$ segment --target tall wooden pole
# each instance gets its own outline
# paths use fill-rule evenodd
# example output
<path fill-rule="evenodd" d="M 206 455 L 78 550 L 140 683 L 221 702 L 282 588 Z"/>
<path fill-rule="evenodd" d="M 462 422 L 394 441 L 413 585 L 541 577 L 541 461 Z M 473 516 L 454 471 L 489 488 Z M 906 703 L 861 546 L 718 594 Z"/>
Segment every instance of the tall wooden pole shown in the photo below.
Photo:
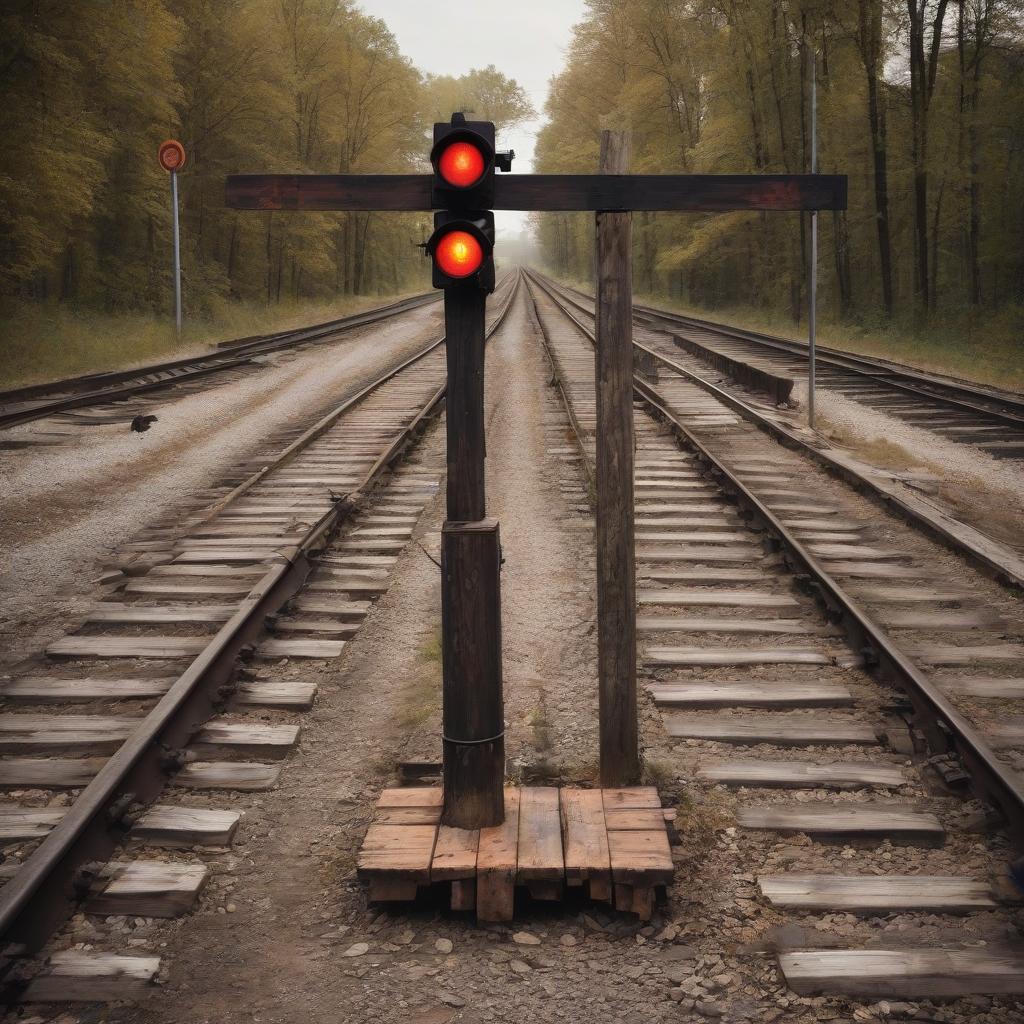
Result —
<path fill-rule="evenodd" d="M 470 830 L 500 824 L 504 818 L 504 738 L 501 657 L 500 598 L 500 541 L 497 520 L 485 519 L 484 350 L 486 294 L 472 284 L 445 288 L 444 296 L 448 382 L 446 405 L 447 437 L 447 518 L 442 531 L 443 790 L 442 824 Z"/>
<path fill-rule="evenodd" d="M 486 294 L 474 285 L 457 285 L 444 289 L 444 303 L 448 384 L 446 400 L 447 461 L 447 520 L 462 522 L 481 520 L 485 515 L 484 361 Z"/>
<path fill-rule="evenodd" d="M 602 785 L 609 788 L 637 784 L 640 775 L 636 683 L 636 638 L 633 479 L 634 456 L 631 254 L 631 213 L 601 211 L 596 214 L 596 270 L 597 292 L 596 324 L 597 502 L 596 543 L 597 548 L 600 769 Z M 600 174 L 627 174 L 629 163 L 629 137 L 627 133 L 604 131 L 601 138 Z"/>
<path fill-rule="evenodd" d="M 808 419 L 810 428 L 815 429 L 816 367 L 816 338 L 818 231 L 817 210 L 811 210 L 811 250 L 809 274 L 808 337 Z M 810 52 L 811 137 L 811 174 L 817 173 L 817 111 L 816 88 L 816 55 L 813 48 Z"/>

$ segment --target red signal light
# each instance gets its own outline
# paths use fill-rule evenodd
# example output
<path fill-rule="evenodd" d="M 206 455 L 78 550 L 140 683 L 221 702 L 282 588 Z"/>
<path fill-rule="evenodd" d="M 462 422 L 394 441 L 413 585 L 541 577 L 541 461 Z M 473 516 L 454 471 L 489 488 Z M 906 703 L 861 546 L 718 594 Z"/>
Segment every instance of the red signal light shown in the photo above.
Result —
<path fill-rule="evenodd" d="M 439 269 L 449 277 L 458 279 L 468 277 L 480 269 L 484 258 L 483 249 L 478 239 L 472 233 L 462 230 L 453 230 L 442 235 L 435 245 L 433 254 Z"/>
<path fill-rule="evenodd" d="M 471 187 L 483 177 L 486 167 L 486 161 L 483 153 L 472 143 L 464 141 L 457 141 L 444 148 L 438 160 L 438 171 L 443 179 L 450 185 L 461 188 Z"/>

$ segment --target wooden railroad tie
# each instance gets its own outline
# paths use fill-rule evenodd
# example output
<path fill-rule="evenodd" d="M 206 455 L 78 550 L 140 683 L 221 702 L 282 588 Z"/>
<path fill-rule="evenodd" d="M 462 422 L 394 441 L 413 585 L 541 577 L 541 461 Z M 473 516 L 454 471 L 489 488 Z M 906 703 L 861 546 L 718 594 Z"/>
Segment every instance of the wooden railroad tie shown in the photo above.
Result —
<path fill-rule="evenodd" d="M 567 887 L 585 891 L 591 899 L 611 903 L 619 910 L 636 913 L 643 921 L 651 917 L 657 888 L 670 885 L 674 873 L 667 827 L 673 812 L 662 808 L 656 788 L 591 789 L 542 787 L 505 787 L 505 821 L 500 825 L 473 831 L 440 825 L 442 793 L 441 787 L 411 787 L 383 790 L 358 858 L 358 876 L 369 884 L 370 901 L 412 901 L 421 888 L 449 883 L 452 910 L 475 910 L 479 921 L 507 921 L 513 918 L 515 887 L 522 886 L 534 900 L 560 901 Z"/>

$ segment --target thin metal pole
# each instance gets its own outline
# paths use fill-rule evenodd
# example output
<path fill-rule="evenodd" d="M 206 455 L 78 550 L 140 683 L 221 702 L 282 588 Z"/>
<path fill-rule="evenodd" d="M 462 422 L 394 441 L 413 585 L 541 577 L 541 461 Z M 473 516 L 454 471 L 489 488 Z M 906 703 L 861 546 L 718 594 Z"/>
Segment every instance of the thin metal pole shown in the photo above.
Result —
<path fill-rule="evenodd" d="M 817 210 L 811 210 L 811 249 L 808 324 L 809 332 L 808 397 L 808 416 L 809 426 L 813 429 L 815 425 L 816 353 L 816 301 L 817 279 Z M 811 97 L 811 174 L 817 173 L 817 158 L 816 137 L 817 133 L 816 82 L 816 55 L 812 49 L 810 56 L 811 70 L 810 89 Z"/>
<path fill-rule="evenodd" d="M 171 171 L 171 185 L 173 216 L 173 250 L 175 302 L 175 313 L 176 333 L 180 337 L 182 330 L 181 277 L 180 266 L 180 248 L 178 202 L 177 175 L 176 171 Z"/>

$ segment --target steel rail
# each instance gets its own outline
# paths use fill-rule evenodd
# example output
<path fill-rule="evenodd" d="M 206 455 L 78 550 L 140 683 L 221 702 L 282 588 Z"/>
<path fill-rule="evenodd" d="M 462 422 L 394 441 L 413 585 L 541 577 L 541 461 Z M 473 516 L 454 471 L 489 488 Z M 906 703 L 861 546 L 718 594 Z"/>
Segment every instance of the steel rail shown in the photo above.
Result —
<path fill-rule="evenodd" d="M 0 892 L 0 974 L 8 973 L 18 960 L 37 951 L 74 908 L 90 876 L 90 864 L 107 861 L 137 817 L 135 807 L 153 802 L 177 763 L 176 757 L 198 725 L 209 718 L 221 703 L 238 655 L 261 635 L 266 617 L 276 613 L 300 590 L 312 567 L 312 556 L 325 545 L 355 507 L 421 430 L 427 417 L 440 411 L 447 384 L 434 393 L 370 468 L 356 489 L 322 515 L 300 540 L 279 550 L 278 559 L 240 603 L 236 611 L 83 790 L 64 816 Z M 444 342 L 444 337 L 399 366 L 391 368 L 308 431 L 307 443 L 323 433 L 326 418 L 333 421 Z M 488 339 L 504 321 L 521 281 L 515 275 L 506 300 L 484 334 Z"/>
<path fill-rule="evenodd" d="M 1008 426 L 1024 429 L 1024 398 L 1005 392 L 989 389 L 953 378 L 947 378 L 893 362 L 852 353 L 826 346 L 816 345 L 816 356 L 819 362 L 860 375 L 873 382 L 970 412 L 996 419 Z M 637 317 L 681 326 L 712 330 L 718 333 L 806 359 L 808 355 L 807 344 L 794 340 L 644 305 L 634 305 L 634 313 Z M 995 403 L 1005 408 L 995 408 L 978 402 Z M 578 294 L 587 295 L 577 289 L 570 288 Z"/>
<path fill-rule="evenodd" d="M 966 765 L 974 793 L 996 805 L 1004 815 L 1018 852 L 1024 851 L 1024 779 L 998 760 L 996 753 L 981 734 L 854 599 L 782 521 L 736 475 L 724 461 L 679 420 L 656 389 L 634 373 L 634 391 L 711 470 L 724 488 L 756 524 L 766 530 L 780 547 L 793 570 L 809 579 L 832 618 L 842 626 L 852 649 L 864 655 L 867 666 L 905 692 L 917 715 L 925 722 L 940 725 L 940 730 L 929 729 L 929 736 L 946 736 Z M 596 346 L 595 333 L 569 312 L 558 298 L 540 283 L 559 308 L 591 343 Z M 674 370 L 679 369 L 670 358 L 651 352 L 661 363 Z"/>
<path fill-rule="evenodd" d="M 309 327 L 246 339 L 224 345 L 220 350 L 127 370 L 69 378 L 0 393 L 0 430 L 66 411 L 133 396 L 251 363 L 255 356 L 289 348 L 343 331 L 372 324 L 438 300 L 434 293 L 424 293 L 370 310 Z M 138 379 L 156 373 L 168 373 L 175 370 L 186 371 L 154 381 Z M 3 412 L 3 407 L 14 403 L 33 402 L 37 397 L 40 403 Z M 62 394 L 65 390 L 83 388 L 91 389 L 72 394 Z"/>
<path fill-rule="evenodd" d="M 879 477 L 866 477 L 855 462 L 817 447 L 786 426 L 766 416 L 735 395 L 653 349 L 634 340 L 634 346 L 671 366 L 673 370 L 707 392 L 787 448 L 798 451 L 810 457 L 830 473 L 874 500 L 891 513 L 895 514 L 975 565 L 1018 596 L 1024 595 L 1024 559 L 1018 553 L 923 501 L 902 493 Z M 556 294 L 588 316 L 594 314 L 569 296 L 565 295 L 547 279 L 530 270 L 526 272 L 529 279 L 537 281 L 552 297 Z"/>
<path fill-rule="evenodd" d="M 955 378 L 944 377 L 891 361 L 819 345 L 815 346 L 818 361 L 861 375 L 877 384 L 890 386 L 899 390 L 1003 421 L 1009 426 L 1024 429 L 1024 397 L 1007 392 L 988 388 Z M 807 359 L 809 347 L 803 342 L 644 305 L 634 305 L 634 317 L 640 319 L 711 330 L 724 335 Z M 573 292 L 593 301 L 591 296 L 577 288 L 562 285 L 562 290 Z M 1000 404 L 1007 408 L 995 409 L 988 405 L 979 405 L 970 399 Z M 960 392 L 965 398 L 940 392 Z"/>
<path fill-rule="evenodd" d="M 816 344 L 816 356 L 823 354 L 837 367 L 859 373 L 878 384 L 889 385 L 940 402 L 961 403 L 965 410 L 998 418 L 1007 418 L 1008 425 L 1024 427 L 1024 396 L 960 379 L 932 373 L 878 357 L 870 357 Z M 634 317 L 639 320 L 659 321 L 710 330 L 767 347 L 773 348 L 807 359 L 808 345 L 799 341 L 645 305 L 634 305 Z M 564 291 L 572 292 L 594 301 L 588 293 L 569 285 L 558 285 Z M 959 392 L 969 397 L 957 398 L 941 394 L 928 388 Z M 968 399 L 999 404 L 1005 409 L 994 409 L 987 405 L 974 405 Z M 908 384 L 897 381 L 897 376 L 917 383 Z"/>
<path fill-rule="evenodd" d="M 555 355 L 548 332 L 537 313 L 535 303 L 531 301 L 530 309 L 531 317 L 539 331 L 552 372 L 552 384 L 556 386 L 562 398 L 581 457 L 588 490 L 588 502 L 593 510 L 596 506 L 596 470 L 588 456 L 584 440 L 584 431 L 578 417 L 565 385 L 560 364 Z"/>
<path fill-rule="evenodd" d="M 816 357 L 819 363 L 859 375 L 870 381 L 967 412 L 982 415 L 1008 426 L 1024 429 L 1024 401 L 1017 402 L 1011 398 L 1004 398 L 952 381 L 944 381 L 904 368 L 877 363 L 872 360 L 816 346 Z M 636 307 L 642 316 L 675 324 L 713 330 L 719 333 L 807 359 L 807 348 L 797 342 L 778 337 L 765 335 L 677 314 L 672 314 L 645 307 Z M 1008 412 L 1003 409 L 995 409 L 960 396 L 954 392 L 964 392 L 1019 409 L 1019 412 Z M 921 384 L 908 382 L 918 379 L 937 390 L 931 390 Z"/>

